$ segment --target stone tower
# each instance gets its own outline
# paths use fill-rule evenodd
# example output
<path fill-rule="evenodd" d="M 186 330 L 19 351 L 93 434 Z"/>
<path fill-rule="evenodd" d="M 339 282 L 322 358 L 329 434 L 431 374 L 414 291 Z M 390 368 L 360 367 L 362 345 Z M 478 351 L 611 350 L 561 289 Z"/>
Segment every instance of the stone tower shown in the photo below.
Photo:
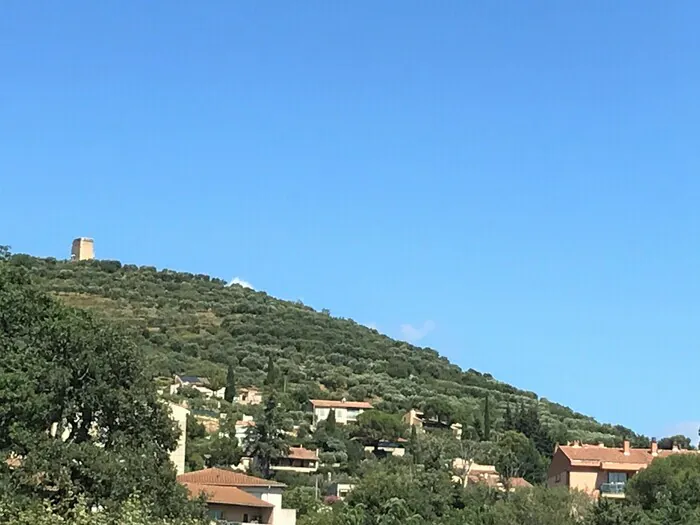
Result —
<path fill-rule="evenodd" d="M 71 252 L 71 260 L 78 261 L 94 259 L 94 241 L 90 238 L 80 237 L 73 240 Z"/>

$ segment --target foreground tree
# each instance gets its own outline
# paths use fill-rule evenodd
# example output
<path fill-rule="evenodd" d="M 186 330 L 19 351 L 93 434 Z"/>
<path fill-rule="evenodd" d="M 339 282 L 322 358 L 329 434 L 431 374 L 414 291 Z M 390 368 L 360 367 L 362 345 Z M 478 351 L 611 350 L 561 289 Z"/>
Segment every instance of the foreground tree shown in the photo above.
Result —
<path fill-rule="evenodd" d="M 13 495 L 47 500 L 56 504 L 57 512 L 68 512 L 80 499 L 87 505 L 118 506 L 137 493 L 157 516 L 173 516 L 189 513 L 183 488 L 177 484 L 169 453 L 176 445 L 177 434 L 166 405 L 158 401 L 155 385 L 145 371 L 146 367 L 140 352 L 119 333 L 84 312 L 67 308 L 35 288 L 21 269 L 0 261 L 0 409 L 0 486 Z M 17 458 L 13 469 L 8 469 L 4 462 L 7 457 Z"/>

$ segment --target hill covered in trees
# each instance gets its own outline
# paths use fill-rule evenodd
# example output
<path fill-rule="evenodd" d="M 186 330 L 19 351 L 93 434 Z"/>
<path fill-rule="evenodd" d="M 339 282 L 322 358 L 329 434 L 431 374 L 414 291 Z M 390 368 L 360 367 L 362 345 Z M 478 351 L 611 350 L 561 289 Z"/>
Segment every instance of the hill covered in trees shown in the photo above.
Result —
<path fill-rule="evenodd" d="M 469 369 L 464 371 L 433 350 L 394 340 L 352 320 L 333 317 L 326 311 L 318 312 L 299 302 L 286 301 L 211 277 L 103 260 L 71 262 L 18 254 L 9 259 L 11 264 L 24 267 L 36 284 L 68 305 L 87 309 L 126 328 L 150 364 L 154 375 L 193 374 L 207 376 L 223 387 L 228 364 L 234 364 L 238 386 L 263 385 L 267 361 L 271 355 L 284 380 L 284 389 L 298 405 L 299 418 L 309 398 L 368 399 L 387 412 L 401 412 L 416 407 L 447 421 L 460 423 L 483 431 L 485 404 L 489 406 L 489 425 L 498 433 L 510 407 L 536 407 L 553 441 L 578 440 L 616 444 L 626 435 L 643 444 L 644 438 L 623 427 L 603 424 L 563 406 L 499 381 L 488 374 Z"/>

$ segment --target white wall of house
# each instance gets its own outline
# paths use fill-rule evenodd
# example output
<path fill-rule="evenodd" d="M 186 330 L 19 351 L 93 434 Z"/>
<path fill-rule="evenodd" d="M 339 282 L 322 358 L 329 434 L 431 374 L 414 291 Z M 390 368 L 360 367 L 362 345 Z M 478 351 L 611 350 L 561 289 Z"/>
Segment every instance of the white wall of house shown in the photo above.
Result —
<path fill-rule="evenodd" d="M 250 487 L 238 487 L 243 490 L 257 497 L 274 505 L 271 524 L 276 525 L 296 525 L 296 509 L 282 509 L 282 487 L 258 487 L 252 486 Z"/>
<path fill-rule="evenodd" d="M 336 422 L 338 424 L 346 424 L 356 422 L 359 415 L 364 412 L 364 409 L 338 407 L 334 409 Z M 327 420 L 329 416 L 331 408 L 326 408 L 316 407 L 314 410 L 314 423 Z"/>
<path fill-rule="evenodd" d="M 180 435 L 178 439 L 177 446 L 170 454 L 170 458 L 175 466 L 178 475 L 185 472 L 186 433 L 187 421 L 187 415 L 189 414 L 189 410 L 173 403 L 168 403 L 171 411 L 171 417 L 176 423 L 180 431 Z"/>

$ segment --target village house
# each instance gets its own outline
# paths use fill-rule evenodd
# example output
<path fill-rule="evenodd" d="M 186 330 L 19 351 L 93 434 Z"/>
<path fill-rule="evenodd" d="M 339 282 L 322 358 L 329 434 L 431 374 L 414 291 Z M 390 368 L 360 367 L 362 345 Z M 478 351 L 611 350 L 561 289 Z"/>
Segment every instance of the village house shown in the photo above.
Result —
<path fill-rule="evenodd" d="M 242 388 L 238 390 L 238 394 L 234 398 L 234 402 L 239 404 L 248 405 L 257 405 L 262 403 L 262 395 L 254 386 L 249 388 Z"/>
<path fill-rule="evenodd" d="M 210 468 L 177 476 L 178 481 L 187 488 L 191 498 L 196 498 L 203 494 L 207 500 L 207 506 L 210 517 L 216 522 L 222 523 L 284 525 L 296 525 L 296 510 L 282 508 L 282 495 L 285 485 L 274 481 L 251 476 L 238 472 L 217 468 Z"/>
<path fill-rule="evenodd" d="M 319 464 L 318 450 L 309 450 L 302 447 L 290 447 L 286 456 L 272 461 L 271 469 L 275 471 L 290 471 L 300 473 L 313 473 L 318 472 Z"/>
<path fill-rule="evenodd" d="M 575 442 L 569 445 L 556 447 L 548 473 L 547 483 L 549 487 L 566 487 L 582 491 L 594 497 L 624 498 L 626 482 L 638 472 L 647 467 L 656 457 L 666 457 L 673 454 L 695 452 L 680 449 L 674 446 L 673 450 L 660 450 L 655 439 L 649 448 L 631 448 L 629 440 L 625 440 L 621 448 L 607 447 L 603 444 L 597 445 L 588 445 Z"/>
<path fill-rule="evenodd" d="M 316 425 L 320 421 L 325 421 L 329 416 L 331 410 L 334 411 L 336 423 L 343 425 L 357 421 L 358 416 L 366 410 L 374 408 L 370 403 L 363 401 L 347 401 L 344 397 L 341 401 L 325 400 L 312 400 L 310 401 L 313 412 L 313 424 Z"/>
<path fill-rule="evenodd" d="M 468 461 L 461 458 L 454 458 L 452 466 L 454 474 L 452 478 L 454 483 L 458 483 L 464 486 L 469 485 L 484 484 L 492 488 L 505 492 L 504 481 L 494 465 L 486 465 Z M 522 477 L 514 477 L 505 480 L 509 491 L 513 491 L 517 489 L 531 487 L 532 485 Z"/>
<path fill-rule="evenodd" d="M 213 398 L 223 399 L 225 394 L 225 387 L 214 391 L 211 387 L 209 379 L 205 377 L 193 376 L 184 376 L 174 375 L 174 383 L 170 386 L 169 393 L 172 395 L 178 393 L 182 387 L 188 387 L 198 391 L 206 398 Z"/>
<path fill-rule="evenodd" d="M 412 409 L 404 415 L 402 419 L 405 424 L 412 427 L 415 427 L 420 430 L 440 430 L 449 428 L 452 432 L 456 439 L 461 439 L 462 433 L 462 425 L 459 423 L 448 424 L 441 421 L 436 417 L 426 417 L 423 412 L 415 409 Z"/>
<path fill-rule="evenodd" d="M 235 436 L 239 443 L 240 444 L 244 443 L 248 434 L 249 428 L 256 426 L 253 416 L 247 415 L 243 415 L 242 419 L 237 421 L 235 424 Z"/>
<path fill-rule="evenodd" d="M 344 500 L 350 493 L 355 487 L 355 484 L 349 483 L 341 483 L 338 482 L 331 484 L 328 490 L 329 495 L 340 500 Z"/>

